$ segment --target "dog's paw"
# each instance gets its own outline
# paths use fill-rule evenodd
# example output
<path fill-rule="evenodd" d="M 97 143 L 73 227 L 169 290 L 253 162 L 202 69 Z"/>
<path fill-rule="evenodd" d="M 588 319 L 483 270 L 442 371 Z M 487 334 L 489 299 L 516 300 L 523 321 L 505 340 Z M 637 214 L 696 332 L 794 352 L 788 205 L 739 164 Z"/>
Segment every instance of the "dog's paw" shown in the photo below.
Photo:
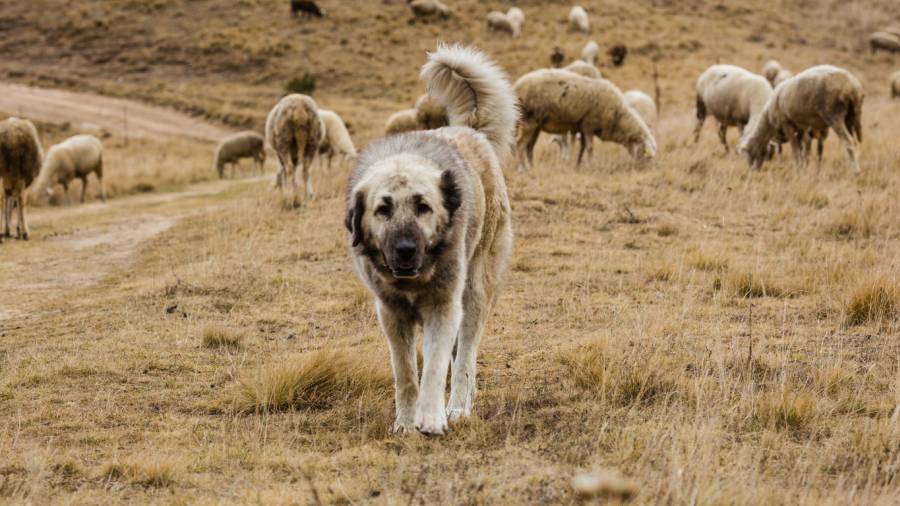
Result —
<path fill-rule="evenodd" d="M 450 423 L 454 423 L 471 416 L 471 410 L 466 408 L 448 408 L 447 412 L 447 416 Z"/>
<path fill-rule="evenodd" d="M 444 413 L 443 409 L 428 413 L 420 412 L 416 414 L 415 428 L 420 432 L 427 435 L 442 435 L 446 432 L 448 427 L 446 414 Z"/>

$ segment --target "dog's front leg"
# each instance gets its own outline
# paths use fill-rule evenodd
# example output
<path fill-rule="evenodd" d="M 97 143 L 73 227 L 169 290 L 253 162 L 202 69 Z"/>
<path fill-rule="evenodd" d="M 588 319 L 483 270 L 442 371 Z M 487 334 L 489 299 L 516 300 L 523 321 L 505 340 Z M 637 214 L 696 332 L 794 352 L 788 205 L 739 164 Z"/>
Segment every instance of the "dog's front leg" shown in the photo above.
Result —
<path fill-rule="evenodd" d="M 391 361 L 395 382 L 395 405 L 396 417 L 393 427 L 393 432 L 404 433 L 413 431 L 415 427 L 416 405 L 418 394 L 418 382 L 417 359 L 415 345 L 414 322 L 384 305 L 380 300 L 376 300 L 376 309 L 381 327 L 387 338 L 391 356 Z"/>
<path fill-rule="evenodd" d="M 453 346 L 458 334 L 462 318 L 462 304 L 458 296 L 443 304 L 435 306 L 424 317 L 424 362 L 420 388 L 420 394 L 416 408 L 415 427 L 423 434 L 442 435 L 447 430 L 447 420 L 444 395 L 446 386 L 446 380 Z"/>

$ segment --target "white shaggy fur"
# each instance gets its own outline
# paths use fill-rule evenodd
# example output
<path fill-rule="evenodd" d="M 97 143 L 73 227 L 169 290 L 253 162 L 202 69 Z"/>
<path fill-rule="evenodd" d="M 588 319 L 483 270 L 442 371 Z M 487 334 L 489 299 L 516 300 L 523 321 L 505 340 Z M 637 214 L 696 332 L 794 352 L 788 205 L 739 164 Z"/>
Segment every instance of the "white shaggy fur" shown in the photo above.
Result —
<path fill-rule="evenodd" d="M 512 22 L 518 25 L 520 30 L 525 20 L 525 15 L 521 8 L 515 7 L 511 7 L 506 14 L 507 18 Z"/>
<path fill-rule="evenodd" d="M 598 56 L 600 52 L 600 48 L 596 41 L 591 40 L 585 44 L 581 51 L 581 60 L 588 63 L 593 66 L 596 65 L 596 61 Z"/>
<path fill-rule="evenodd" d="M 387 119 L 385 126 L 385 134 L 390 135 L 417 130 L 417 109 L 413 108 L 411 109 L 406 109 L 395 112 Z"/>
<path fill-rule="evenodd" d="M 637 112 L 627 105 L 619 89 L 607 80 L 587 78 L 562 69 L 541 69 L 522 76 L 515 84 L 514 88 L 519 98 L 522 115 L 518 133 L 517 150 L 520 168 L 527 169 L 531 162 L 534 145 L 542 131 L 554 134 L 579 133 L 581 138 L 580 152 L 575 166 L 579 166 L 586 149 L 591 152 L 593 136 L 597 136 L 602 140 L 614 142 L 624 146 L 637 159 L 653 158 L 656 153 L 656 142 L 651 132 Z"/>
<path fill-rule="evenodd" d="M 794 76 L 792 72 L 786 69 L 782 68 L 777 73 L 771 83 L 773 88 L 777 88 L 778 85 Z"/>
<path fill-rule="evenodd" d="M 735 125 L 743 135 L 745 127 L 759 116 L 773 92 L 771 85 L 765 78 L 734 65 L 716 64 L 708 68 L 697 80 L 696 89 L 697 122 L 694 132 L 695 142 L 699 141 L 701 131 L 708 113 L 712 114 L 719 123 L 719 137 L 727 153 L 729 149 L 727 141 L 727 129 Z"/>
<path fill-rule="evenodd" d="M 570 31 L 576 31 L 584 33 L 589 33 L 590 29 L 589 17 L 585 9 L 580 6 L 574 6 L 570 11 L 568 17 L 568 23 Z"/>
<path fill-rule="evenodd" d="M 601 79 L 603 74 L 592 64 L 579 60 L 577 60 L 562 68 L 564 70 L 593 79 Z"/>
<path fill-rule="evenodd" d="M 445 18 L 450 16 L 451 12 L 448 6 L 438 0 L 413 0 L 408 4 L 416 17 L 424 18 L 433 17 L 441 17 Z"/>
<path fill-rule="evenodd" d="M 319 153 L 327 156 L 327 167 L 331 167 L 332 159 L 335 154 L 339 154 L 345 159 L 351 159 L 355 157 L 357 153 L 351 137 L 342 118 L 335 112 L 328 110 L 319 109 L 318 114 L 324 129 L 324 138 L 319 148 Z"/>
<path fill-rule="evenodd" d="M 429 53 L 429 61 L 422 67 L 421 77 L 426 83 L 428 93 L 446 105 L 450 125 L 465 125 L 485 135 L 502 160 L 508 152 L 513 140 L 513 129 L 509 125 L 515 125 L 517 120 L 516 96 L 513 92 L 503 71 L 482 52 L 458 45 L 441 45 L 436 53 Z"/>
<path fill-rule="evenodd" d="M 63 186 L 65 203 L 69 205 L 69 196 L 68 192 L 69 184 L 75 179 L 80 179 L 82 183 L 80 202 L 84 204 L 88 178 L 92 172 L 96 175 L 100 189 L 100 198 L 105 201 L 105 193 L 103 187 L 103 146 L 100 140 L 91 135 L 75 135 L 62 142 L 51 147 L 47 152 L 35 188 L 37 192 L 45 192 L 51 195 L 54 186 L 58 184 Z"/>
<path fill-rule="evenodd" d="M 449 125 L 449 121 L 446 109 L 442 103 L 429 95 L 425 94 L 418 98 L 415 105 L 417 129 L 422 130 L 427 130 L 440 128 Z"/>
<path fill-rule="evenodd" d="M 439 129 L 395 135 L 374 142 L 363 151 L 350 179 L 346 225 L 349 232 L 355 271 L 375 296 L 378 319 L 388 341 L 395 381 L 396 418 L 393 428 L 395 432 L 419 431 L 428 434 L 444 434 L 451 422 L 471 415 L 475 403 L 477 349 L 507 264 L 512 244 L 511 211 L 500 161 L 509 144 L 516 121 L 515 97 L 502 71 L 481 52 L 458 46 L 439 46 L 436 52 L 430 53 L 421 73 L 429 93 L 446 103 L 452 126 Z M 424 336 L 422 375 L 418 376 L 415 330 L 421 325 Z M 445 409 L 445 390 L 454 344 L 450 397 Z"/>
<path fill-rule="evenodd" d="M 828 65 L 822 65 L 808 69 L 778 86 L 756 122 L 748 130 L 741 143 L 753 168 L 759 168 L 770 155 L 771 143 L 780 139 L 785 139 L 791 142 L 796 164 L 804 167 L 807 162 L 804 141 L 806 135 L 822 136 L 827 129 L 833 130 L 847 151 L 851 167 L 856 172 L 860 172 L 857 157 L 858 144 L 862 141 L 861 118 L 864 94 L 859 80 L 849 72 L 844 69 Z"/>
<path fill-rule="evenodd" d="M 651 129 L 655 126 L 657 119 L 657 108 L 652 98 L 645 93 L 639 90 L 629 90 L 622 95 L 626 103 L 639 114 L 644 121 Z"/>

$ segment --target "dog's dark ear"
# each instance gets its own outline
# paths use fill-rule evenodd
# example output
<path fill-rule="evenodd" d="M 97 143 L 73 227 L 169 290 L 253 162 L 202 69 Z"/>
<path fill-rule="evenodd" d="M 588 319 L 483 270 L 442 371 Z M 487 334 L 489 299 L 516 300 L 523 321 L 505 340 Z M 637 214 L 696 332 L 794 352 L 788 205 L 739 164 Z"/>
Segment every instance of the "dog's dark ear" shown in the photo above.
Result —
<path fill-rule="evenodd" d="M 352 247 L 358 246 L 362 241 L 362 219 L 365 209 L 365 197 L 362 191 L 355 193 L 354 206 L 348 210 L 345 220 L 345 226 L 352 235 Z"/>
<path fill-rule="evenodd" d="M 440 185 L 443 200 L 443 204 L 448 213 L 449 218 L 451 221 L 455 213 L 461 205 L 462 195 L 454 175 L 451 171 L 447 170 L 442 173 Z"/>

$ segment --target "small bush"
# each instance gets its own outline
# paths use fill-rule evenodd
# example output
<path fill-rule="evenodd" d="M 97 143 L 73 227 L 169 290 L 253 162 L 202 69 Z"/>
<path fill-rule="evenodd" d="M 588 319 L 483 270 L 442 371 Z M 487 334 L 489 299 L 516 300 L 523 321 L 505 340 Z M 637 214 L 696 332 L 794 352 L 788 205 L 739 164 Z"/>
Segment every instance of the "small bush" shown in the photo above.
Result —
<path fill-rule="evenodd" d="M 845 309 L 845 321 L 847 325 L 852 326 L 889 320 L 900 317 L 900 286 L 896 283 L 891 283 L 881 278 L 872 282 L 868 282 L 854 291 L 847 303 Z"/>
<path fill-rule="evenodd" d="M 316 80 L 315 76 L 309 73 L 304 73 L 302 77 L 295 77 L 289 80 L 285 87 L 285 90 L 290 93 L 297 93 L 310 95 L 316 90 Z"/>
<path fill-rule="evenodd" d="M 201 337 L 201 343 L 202 347 L 211 349 L 222 348 L 237 349 L 241 347 L 244 336 L 243 332 L 218 325 L 209 325 L 204 328 Z"/>

